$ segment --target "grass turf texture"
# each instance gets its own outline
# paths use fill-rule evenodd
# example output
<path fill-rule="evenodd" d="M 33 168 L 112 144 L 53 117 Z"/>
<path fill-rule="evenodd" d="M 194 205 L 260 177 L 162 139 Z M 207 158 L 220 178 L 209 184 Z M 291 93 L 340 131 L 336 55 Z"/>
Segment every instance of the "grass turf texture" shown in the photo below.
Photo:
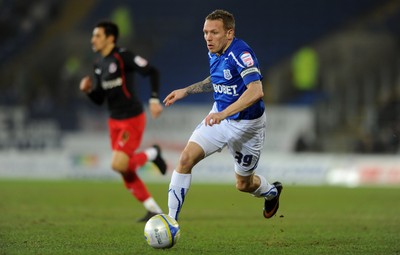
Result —
<path fill-rule="evenodd" d="M 120 182 L 108 181 L 40 181 L 0 180 L 0 254 L 172 254 L 176 255 L 201 254 L 335 254 L 400 254 L 400 188 L 390 188 L 368 187 L 349 189 L 340 187 L 309 187 L 285 186 L 282 194 L 280 210 L 274 218 L 267 220 L 262 217 L 262 200 L 236 190 L 234 185 L 218 185 L 192 184 L 180 217 L 181 239 L 171 250 L 156 250 L 146 244 L 143 234 L 144 223 L 135 223 L 136 219 L 144 215 L 145 211 L 141 205 L 133 199 Z M 149 188 L 162 207 L 166 211 L 168 184 L 150 184 Z"/>

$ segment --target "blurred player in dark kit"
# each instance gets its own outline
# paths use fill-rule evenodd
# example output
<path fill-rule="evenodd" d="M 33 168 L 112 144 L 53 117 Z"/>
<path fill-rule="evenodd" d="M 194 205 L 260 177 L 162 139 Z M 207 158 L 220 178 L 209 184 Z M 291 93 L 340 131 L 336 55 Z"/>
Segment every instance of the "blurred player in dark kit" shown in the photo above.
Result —
<path fill-rule="evenodd" d="M 162 213 L 162 210 L 151 195 L 143 182 L 136 173 L 137 169 L 144 165 L 148 161 L 152 161 L 158 168 L 162 174 L 166 173 L 167 165 L 162 157 L 160 147 L 155 145 L 140 152 L 137 151 L 141 143 L 145 129 L 146 119 L 143 105 L 134 89 L 134 72 L 150 77 L 151 95 L 149 102 L 149 108 L 152 118 L 158 118 L 164 108 L 159 100 L 159 73 L 157 69 L 148 63 L 146 59 L 126 49 L 116 46 L 120 30 L 115 23 L 108 21 L 101 21 L 95 27 L 92 34 L 91 41 L 93 51 L 101 56 L 95 61 L 93 79 L 89 76 L 84 77 L 80 83 L 80 90 L 88 95 L 93 102 L 100 105 L 107 100 L 109 115 L 108 124 L 112 150 L 111 168 L 122 175 L 125 185 L 135 198 L 143 204 L 147 211 L 146 215 L 137 221 L 143 222 L 157 214 Z"/>

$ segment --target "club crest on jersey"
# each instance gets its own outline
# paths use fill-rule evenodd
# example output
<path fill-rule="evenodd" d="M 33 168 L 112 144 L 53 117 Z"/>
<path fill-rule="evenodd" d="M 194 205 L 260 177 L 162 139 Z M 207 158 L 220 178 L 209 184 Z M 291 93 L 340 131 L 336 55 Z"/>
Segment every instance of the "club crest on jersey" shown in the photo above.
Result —
<path fill-rule="evenodd" d="M 223 72 L 224 73 L 224 77 L 226 80 L 230 80 L 232 77 L 232 75 L 229 69 L 224 69 Z"/>
<path fill-rule="evenodd" d="M 109 73 L 113 73 L 116 72 L 117 68 L 117 67 L 116 63 L 111 63 L 109 66 Z"/>
<path fill-rule="evenodd" d="M 252 66 L 254 65 L 254 61 L 250 53 L 249 52 L 245 52 L 240 56 L 242 57 L 240 57 L 243 62 L 247 67 Z"/>

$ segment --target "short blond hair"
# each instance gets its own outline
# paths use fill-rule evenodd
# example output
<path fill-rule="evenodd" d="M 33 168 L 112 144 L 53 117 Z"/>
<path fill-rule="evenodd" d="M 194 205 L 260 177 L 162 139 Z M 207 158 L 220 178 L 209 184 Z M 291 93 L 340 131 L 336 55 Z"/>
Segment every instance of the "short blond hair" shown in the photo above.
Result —
<path fill-rule="evenodd" d="M 216 9 L 218 10 L 215 10 L 211 13 L 206 16 L 205 20 L 220 20 L 224 23 L 223 24 L 225 30 L 230 30 L 230 29 L 234 30 L 235 28 L 235 20 L 233 14 L 230 13 L 230 12 L 220 9 Z"/>

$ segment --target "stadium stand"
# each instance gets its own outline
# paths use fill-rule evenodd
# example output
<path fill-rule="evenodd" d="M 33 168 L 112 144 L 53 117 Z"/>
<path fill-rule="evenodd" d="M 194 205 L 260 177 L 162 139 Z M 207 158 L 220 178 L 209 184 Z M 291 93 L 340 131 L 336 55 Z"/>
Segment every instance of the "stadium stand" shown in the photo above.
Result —
<path fill-rule="evenodd" d="M 395 87 L 399 72 L 399 60 L 400 10 L 398 0 L 368 0 L 356 1 L 336 0 L 284 1 L 257 1 L 251 9 L 239 1 L 220 0 L 219 6 L 231 10 L 238 20 L 237 35 L 250 43 L 259 57 L 265 77 L 266 101 L 270 104 L 288 104 L 288 94 L 292 89 L 290 81 L 290 59 L 297 50 L 305 46 L 312 46 L 319 53 L 320 63 L 319 87 L 326 93 L 322 103 L 315 108 L 317 124 L 316 130 L 322 143 L 317 146 L 322 150 L 343 151 L 350 150 L 349 136 L 353 137 L 357 130 L 372 130 L 378 109 L 377 99 Z M 0 26 L 2 30 L 0 58 L 2 67 L 8 66 L 0 71 L 3 92 L 0 96 L 0 105 L 24 104 L 29 107 L 35 102 L 47 102 L 45 96 L 49 95 L 53 109 L 72 109 L 84 101 L 77 94 L 65 95 L 73 80 L 62 80 L 66 63 L 77 63 L 82 67 L 90 66 L 91 56 L 88 32 L 99 19 L 108 17 L 117 6 L 131 10 L 134 33 L 125 41 L 161 69 L 163 86 L 160 94 L 164 95 L 171 90 L 206 76 L 208 71 L 206 53 L 201 30 L 204 17 L 216 5 L 212 2 L 194 1 L 189 5 L 184 1 L 117 1 L 95 0 L 82 2 L 77 0 L 67 1 L 45 0 L 33 2 L 2 0 L 0 12 Z M 198 96 L 192 98 L 191 103 L 210 102 L 210 97 Z M 62 129 L 74 130 L 80 127 L 68 126 L 64 118 L 59 120 Z M 27 93 L 16 97 L 15 88 L 22 89 Z M 28 56 L 23 61 L 27 69 L 21 70 L 21 56 Z M 12 83 L 14 90 L 5 88 Z M 45 26 L 51 22 L 52 30 Z M 60 111 L 66 116 L 71 112 Z M 71 8 L 80 4 L 83 8 Z M 148 91 L 141 90 L 144 97 Z M 60 112 L 49 116 L 58 116 Z M 34 64 L 33 59 L 40 59 Z"/>

